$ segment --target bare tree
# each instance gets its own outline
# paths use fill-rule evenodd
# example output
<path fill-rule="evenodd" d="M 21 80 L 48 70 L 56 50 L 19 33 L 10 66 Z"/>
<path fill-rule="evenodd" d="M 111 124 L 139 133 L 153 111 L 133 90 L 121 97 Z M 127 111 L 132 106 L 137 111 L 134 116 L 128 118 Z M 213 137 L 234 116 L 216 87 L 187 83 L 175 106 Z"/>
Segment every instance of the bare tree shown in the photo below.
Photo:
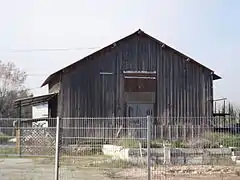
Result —
<path fill-rule="evenodd" d="M 13 103 L 16 99 L 30 96 L 31 95 L 29 89 L 26 88 L 25 83 L 27 76 L 26 72 L 22 71 L 16 67 L 14 63 L 10 62 L 9 62 L 5 64 L 1 61 L 0 62 L 0 117 L 16 117 L 16 111 L 14 108 Z"/>
<path fill-rule="evenodd" d="M 229 114 L 224 117 L 220 117 L 218 118 L 218 122 L 222 125 L 228 126 L 229 125 L 233 125 L 237 123 L 239 123 L 240 117 L 240 110 L 239 106 L 233 103 L 229 102 L 228 104 L 221 104 L 220 108 L 219 109 L 219 113 L 223 113 L 224 115 L 224 113 Z"/>

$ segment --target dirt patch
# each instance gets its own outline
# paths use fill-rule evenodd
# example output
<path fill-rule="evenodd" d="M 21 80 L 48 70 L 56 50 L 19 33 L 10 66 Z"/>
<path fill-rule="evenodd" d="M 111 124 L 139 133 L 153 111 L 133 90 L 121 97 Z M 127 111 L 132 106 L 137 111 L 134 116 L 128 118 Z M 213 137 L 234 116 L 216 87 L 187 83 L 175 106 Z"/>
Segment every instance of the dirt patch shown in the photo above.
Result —
<path fill-rule="evenodd" d="M 178 166 L 174 167 L 159 167 L 153 170 L 152 173 L 153 178 L 157 179 L 160 177 L 172 177 L 173 180 L 178 179 L 190 179 L 195 180 L 199 179 L 224 180 L 235 180 L 240 179 L 240 167 L 230 166 Z"/>
<path fill-rule="evenodd" d="M 162 179 L 167 180 L 207 180 L 205 179 L 214 180 L 239 180 L 240 178 L 240 167 L 224 167 L 218 166 L 214 167 L 208 166 L 191 166 L 193 167 L 188 166 L 170 167 L 163 166 L 161 167 L 155 168 L 151 170 L 151 174 L 152 180 L 158 180 Z M 124 171 L 118 172 L 118 174 L 117 175 L 123 178 L 134 179 L 138 179 L 142 180 L 147 178 L 147 174 L 146 170 L 135 168 L 132 169 L 127 169 Z"/>

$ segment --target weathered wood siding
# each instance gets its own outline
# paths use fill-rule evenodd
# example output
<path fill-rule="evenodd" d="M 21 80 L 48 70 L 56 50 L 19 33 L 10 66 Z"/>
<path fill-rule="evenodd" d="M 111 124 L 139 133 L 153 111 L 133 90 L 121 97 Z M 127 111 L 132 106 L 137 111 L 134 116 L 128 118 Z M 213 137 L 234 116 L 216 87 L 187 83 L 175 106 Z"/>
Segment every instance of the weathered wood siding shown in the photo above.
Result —
<path fill-rule="evenodd" d="M 187 61 L 185 57 L 179 53 L 168 47 L 164 47 L 159 43 L 144 35 L 138 34 L 118 43 L 114 46 L 105 49 L 100 53 L 93 55 L 79 63 L 74 69 L 70 69 L 62 74 L 60 86 L 61 87 L 59 105 L 62 106 L 61 116 L 66 117 L 107 117 L 115 115 L 120 116 L 124 115 L 124 107 L 123 71 L 157 71 L 156 108 L 156 116 L 161 117 L 191 117 L 212 116 L 212 101 L 213 96 L 212 85 L 212 78 L 211 71 L 191 61 Z M 100 74 L 100 72 L 107 72 L 112 74 Z M 175 123 L 169 121 L 166 123 Z"/>

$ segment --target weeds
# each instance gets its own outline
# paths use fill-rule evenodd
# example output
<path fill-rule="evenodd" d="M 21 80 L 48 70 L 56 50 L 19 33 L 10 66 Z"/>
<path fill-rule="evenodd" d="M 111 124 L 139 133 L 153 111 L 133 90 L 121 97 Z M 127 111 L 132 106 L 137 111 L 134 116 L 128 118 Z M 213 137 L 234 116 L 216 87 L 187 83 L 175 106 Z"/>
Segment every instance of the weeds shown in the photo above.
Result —
<path fill-rule="evenodd" d="M 4 134 L 0 132 L 0 144 L 4 144 L 9 142 L 8 141 L 13 137 L 11 136 L 9 136 Z"/>
<path fill-rule="evenodd" d="M 61 155 L 66 156 L 90 156 L 101 155 L 103 154 L 102 150 L 102 146 L 98 146 L 94 147 L 96 146 L 85 145 L 81 145 L 81 146 L 68 147 L 64 147 L 62 151 L 61 150 Z"/>
<path fill-rule="evenodd" d="M 112 171 L 114 170 L 109 170 L 109 169 L 105 171 L 104 171 L 103 175 L 104 174 L 108 177 L 112 179 L 116 178 L 116 172 Z"/>
<path fill-rule="evenodd" d="M 140 141 L 133 139 L 125 138 L 121 138 L 120 140 L 116 142 L 116 145 L 121 146 L 127 148 L 138 148 L 139 146 Z"/>
<path fill-rule="evenodd" d="M 210 141 L 211 142 L 216 144 L 216 143 L 221 145 L 225 147 L 240 147 L 240 135 L 236 135 L 224 133 L 208 133 L 204 135 L 204 138 Z"/>
<path fill-rule="evenodd" d="M 147 148 L 147 143 L 146 141 L 142 141 L 138 140 L 125 137 L 124 137 L 120 139 L 119 140 L 114 142 L 115 145 L 120 146 L 127 148 L 139 148 L 139 143 L 141 143 L 141 147 L 143 148 Z M 152 140 L 150 144 L 151 148 L 162 148 L 163 146 L 163 141 L 161 140 Z"/>
<path fill-rule="evenodd" d="M 125 169 L 134 167 L 138 167 L 138 165 L 136 165 L 130 162 L 122 160 L 118 159 L 120 160 L 104 159 L 106 160 L 98 161 L 94 161 L 88 164 L 90 168 L 91 167 L 107 168 L 116 168 Z"/>
<path fill-rule="evenodd" d="M 185 141 L 177 140 L 176 141 L 172 141 L 171 143 L 171 147 L 174 148 L 187 148 L 188 146 L 186 142 Z"/>
<path fill-rule="evenodd" d="M 16 154 L 16 147 L 0 147 L 0 155 L 7 155 Z"/>

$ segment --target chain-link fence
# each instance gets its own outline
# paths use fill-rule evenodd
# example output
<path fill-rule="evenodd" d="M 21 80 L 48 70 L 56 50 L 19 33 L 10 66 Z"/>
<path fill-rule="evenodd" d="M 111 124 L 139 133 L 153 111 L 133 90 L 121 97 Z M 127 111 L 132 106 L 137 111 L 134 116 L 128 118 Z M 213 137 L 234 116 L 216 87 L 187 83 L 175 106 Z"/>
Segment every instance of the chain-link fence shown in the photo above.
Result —
<path fill-rule="evenodd" d="M 123 178 L 124 171 L 134 167 L 142 169 L 142 177 L 147 169 L 147 156 L 146 152 L 147 140 L 147 117 L 140 117 L 138 118 L 64 118 L 60 119 L 62 125 L 61 132 L 60 165 L 60 176 L 64 175 L 66 167 L 74 169 L 73 176 L 77 176 L 80 171 L 83 179 L 99 179 L 99 176 L 112 179 L 118 176 Z M 133 157 L 133 161 L 129 161 L 129 156 Z M 128 172 L 132 175 L 136 174 L 133 172 Z"/>
<path fill-rule="evenodd" d="M 17 154 L 16 141 L 16 130 L 13 126 L 15 121 L 15 119 L 10 119 L 4 118 L 6 119 L 1 118 L 3 119 L 0 119 L 0 155 L 4 155 L 5 156 L 13 154 Z"/>
<path fill-rule="evenodd" d="M 0 180 L 24 180 L 41 179 L 50 180 L 54 179 L 54 162 L 53 160 L 55 156 L 56 132 L 56 118 L 36 119 L 27 119 L 5 118 L 0 118 Z M 48 163 L 52 161 L 53 163 Z"/>
<path fill-rule="evenodd" d="M 14 170 L 20 167 L 25 170 L 31 167 L 31 172 L 25 171 L 26 179 L 31 177 L 31 173 L 34 167 L 35 174 L 41 175 L 41 179 L 63 179 L 118 179 L 171 179 L 175 180 L 180 179 L 231 179 L 235 180 L 240 178 L 240 132 L 239 119 L 231 119 L 231 123 L 223 125 L 215 122 L 216 118 L 209 117 L 167 118 L 140 117 L 77 118 L 29 119 L 0 119 L 0 154 L 6 163 L 0 161 L 0 179 L 6 179 L 14 174 Z M 16 165 L 19 160 L 22 164 L 20 166 Z M 19 174 L 19 169 L 16 174 Z M 8 165 L 12 162 L 11 166 Z"/>

